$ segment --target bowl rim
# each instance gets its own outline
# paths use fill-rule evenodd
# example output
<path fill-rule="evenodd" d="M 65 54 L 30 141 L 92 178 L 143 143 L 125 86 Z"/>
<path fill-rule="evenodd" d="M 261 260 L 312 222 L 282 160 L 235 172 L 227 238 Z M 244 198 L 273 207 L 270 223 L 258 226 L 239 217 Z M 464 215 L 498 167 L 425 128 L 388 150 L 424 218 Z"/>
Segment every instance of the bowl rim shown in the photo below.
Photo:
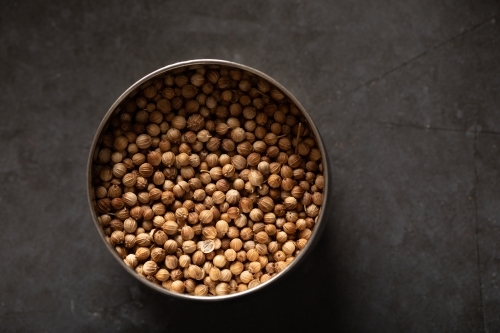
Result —
<path fill-rule="evenodd" d="M 98 233 L 106 248 L 125 270 L 137 279 L 149 287 L 163 294 L 179 299 L 191 301 L 203 301 L 210 302 L 242 298 L 249 295 L 253 295 L 257 292 L 274 285 L 285 277 L 301 263 L 311 252 L 321 236 L 327 221 L 327 203 L 330 199 L 329 180 L 330 169 L 328 157 L 323 140 L 315 124 L 309 114 L 293 94 L 277 81 L 268 75 L 252 67 L 231 61 L 216 59 L 194 59 L 174 63 L 156 70 L 139 79 L 121 94 L 111 106 L 103 117 L 94 135 L 88 156 L 86 181 L 87 199 L 93 221 Z M 322 155 L 323 175 L 325 182 L 323 192 L 323 204 L 311 235 L 306 245 L 299 254 L 286 268 L 271 279 L 248 290 L 226 295 L 218 295 L 196 296 L 188 294 L 173 292 L 151 282 L 138 274 L 131 268 L 127 266 L 112 246 L 105 239 L 102 228 L 97 219 L 98 215 L 92 203 L 92 167 L 96 148 L 103 130 L 107 128 L 112 117 L 120 111 L 120 106 L 129 96 L 133 96 L 142 85 L 159 76 L 172 72 L 179 72 L 207 66 L 235 68 L 246 71 L 267 81 L 284 93 L 287 99 L 297 107 L 306 119 L 310 128 L 313 132 Z"/>

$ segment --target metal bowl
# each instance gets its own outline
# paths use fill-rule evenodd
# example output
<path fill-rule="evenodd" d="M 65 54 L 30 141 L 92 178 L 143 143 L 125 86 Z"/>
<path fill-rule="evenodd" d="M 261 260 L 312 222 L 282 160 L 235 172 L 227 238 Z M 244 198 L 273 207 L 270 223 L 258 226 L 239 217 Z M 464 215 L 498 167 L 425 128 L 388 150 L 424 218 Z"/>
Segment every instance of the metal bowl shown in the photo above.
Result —
<path fill-rule="evenodd" d="M 233 299 L 253 295 L 261 290 L 275 286 L 287 276 L 307 258 L 320 238 L 325 226 L 328 222 L 330 209 L 327 204 L 331 197 L 330 175 L 331 171 L 325 146 L 314 123 L 300 102 L 283 86 L 271 77 L 253 68 L 233 62 L 213 59 L 199 59 L 180 62 L 158 69 L 139 80 L 126 90 L 112 105 L 104 116 L 97 130 L 92 143 L 88 159 L 86 185 L 88 202 L 94 223 L 100 237 L 110 253 L 125 270 L 137 279 L 149 287 L 159 292 L 175 298 L 200 302 L 207 302 Z M 101 134 L 105 132 L 113 119 L 118 114 L 130 97 L 135 95 L 153 81 L 162 76 L 199 68 L 199 67 L 238 69 L 265 80 L 282 92 L 290 102 L 294 104 L 301 111 L 314 135 L 322 155 L 323 173 L 325 181 L 323 203 L 311 236 L 306 245 L 292 262 L 281 272 L 268 281 L 248 290 L 220 296 L 194 296 L 187 294 L 181 294 L 170 291 L 149 281 L 135 272 L 132 268 L 128 267 L 113 247 L 105 240 L 105 235 L 99 222 L 94 197 L 94 189 L 92 183 L 92 171 L 93 161 L 97 156 L 98 150 L 96 149 L 101 139 Z"/>

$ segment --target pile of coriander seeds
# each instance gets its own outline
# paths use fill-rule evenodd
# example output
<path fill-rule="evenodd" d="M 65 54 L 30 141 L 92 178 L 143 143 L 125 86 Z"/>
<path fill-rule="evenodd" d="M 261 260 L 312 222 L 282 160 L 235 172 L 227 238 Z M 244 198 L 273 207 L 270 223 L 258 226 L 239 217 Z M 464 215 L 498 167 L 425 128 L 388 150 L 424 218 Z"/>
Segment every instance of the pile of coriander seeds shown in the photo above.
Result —
<path fill-rule="evenodd" d="M 247 71 L 217 65 L 192 67 L 173 74 L 165 74 L 142 86 L 136 94 L 124 101 L 99 138 L 93 157 L 91 174 L 92 202 L 105 238 L 127 265 L 142 277 L 170 291 L 199 296 L 216 296 L 241 292 L 266 282 L 284 270 L 306 245 L 314 230 L 323 201 L 324 182 L 322 156 L 315 137 L 302 113 L 282 92 L 267 81 Z"/>

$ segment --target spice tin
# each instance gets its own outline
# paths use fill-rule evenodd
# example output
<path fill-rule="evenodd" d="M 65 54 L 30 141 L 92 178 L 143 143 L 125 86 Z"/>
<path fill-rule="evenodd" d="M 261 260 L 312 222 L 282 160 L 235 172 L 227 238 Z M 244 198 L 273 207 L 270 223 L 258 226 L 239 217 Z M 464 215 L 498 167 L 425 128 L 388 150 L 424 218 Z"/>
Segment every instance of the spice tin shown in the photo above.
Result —
<path fill-rule="evenodd" d="M 137 279 L 149 287 L 159 292 L 175 298 L 200 302 L 209 302 L 226 300 L 245 297 L 249 295 L 253 295 L 264 290 L 268 290 L 286 278 L 307 259 L 318 242 L 327 224 L 331 221 L 330 217 L 332 208 L 329 204 L 331 200 L 331 169 L 324 143 L 313 121 L 299 101 L 284 87 L 278 82 L 269 76 L 253 68 L 237 63 L 223 60 L 207 59 L 192 60 L 180 62 L 158 69 L 139 80 L 126 90 L 111 106 L 103 118 L 93 139 L 88 158 L 86 184 L 88 201 L 93 221 L 99 235 L 110 253 L 124 269 Z M 286 269 L 264 283 L 245 291 L 219 296 L 194 296 L 187 294 L 181 294 L 170 291 L 149 281 L 135 272 L 132 268 L 128 267 L 113 247 L 105 239 L 105 235 L 99 222 L 94 202 L 94 189 L 92 183 L 92 164 L 98 153 L 97 148 L 100 141 L 101 134 L 106 131 L 114 116 L 118 114 L 128 99 L 136 94 L 152 82 L 168 74 L 173 74 L 198 68 L 217 68 L 238 69 L 267 81 L 282 92 L 290 102 L 294 104 L 302 113 L 306 119 L 310 128 L 314 135 L 322 155 L 323 173 L 325 181 L 323 193 L 323 203 L 311 236 L 306 245 L 292 262 L 288 265 Z"/>

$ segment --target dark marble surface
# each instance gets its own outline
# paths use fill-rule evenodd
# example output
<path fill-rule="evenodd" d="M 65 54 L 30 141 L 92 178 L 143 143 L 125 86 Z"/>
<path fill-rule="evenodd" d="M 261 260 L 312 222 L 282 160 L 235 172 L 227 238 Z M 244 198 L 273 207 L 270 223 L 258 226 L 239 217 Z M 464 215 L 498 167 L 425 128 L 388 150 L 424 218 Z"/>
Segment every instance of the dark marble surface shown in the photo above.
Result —
<path fill-rule="evenodd" d="M 499 3 L 495 1 L 422 1 L 418 3 L 384 0 L 365 3 L 324 1 L 168 1 L 21 1 L 0 3 L 0 71 L 1 75 L 0 168 L 0 207 L 2 219 L 0 238 L 0 332 L 133 332 L 243 330 L 282 332 L 309 331 L 327 326 L 337 332 L 500 332 L 500 46 Z M 290 90 L 308 110 L 328 145 L 333 177 L 333 216 L 311 258 L 275 289 L 265 290 L 256 297 L 218 304 L 193 304 L 171 299 L 144 286 L 124 271 L 108 253 L 93 226 L 86 199 L 85 181 L 86 163 L 92 138 L 103 115 L 121 93 L 144 75 L 173 62 L 199 58 L 215 58 L 239 62 L 269 74 Z"/>

